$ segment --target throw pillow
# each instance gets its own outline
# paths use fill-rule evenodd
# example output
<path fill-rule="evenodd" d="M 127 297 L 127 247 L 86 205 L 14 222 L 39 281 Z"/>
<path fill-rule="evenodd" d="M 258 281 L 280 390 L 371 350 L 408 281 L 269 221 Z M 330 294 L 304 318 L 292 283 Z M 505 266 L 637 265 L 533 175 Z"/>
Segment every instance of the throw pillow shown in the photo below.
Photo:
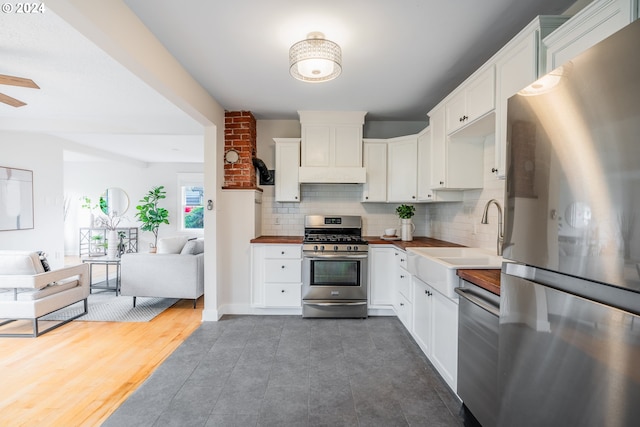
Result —
<path fill-rule="evenodd" d="M 43 268 L 45 272 L 51 271 L 51 270 L 50 266 L 46 257 L 46 253 L 43 251 L 38 251 L 39 258 Z"/>
<path fill-rule="evenodd" d="M 181 252 L 182 255 L 189 254 L 196 255 L 204 252 L 204 240 L 202 239 L 198 239 L 194 240 L 189 240 L 184 246 Z"/>
<path fill-rule="evenodd" d="M 180 254 L 188 238 L 185 236 L 175 236 L 173 237 L 163 238 L 158 240 L 157 252 L 155 253 L 162 254 Z"/>

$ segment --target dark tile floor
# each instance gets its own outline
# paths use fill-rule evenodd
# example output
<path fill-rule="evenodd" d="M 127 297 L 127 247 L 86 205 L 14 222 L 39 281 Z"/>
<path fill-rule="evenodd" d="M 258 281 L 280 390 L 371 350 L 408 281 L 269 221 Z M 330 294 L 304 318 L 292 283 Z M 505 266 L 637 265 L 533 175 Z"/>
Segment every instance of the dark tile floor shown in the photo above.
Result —
<path fill-rule="evenodd" d="M 304 319 L 292 316 L 224 316 L 220 322 L 204 322 L 113 414 L 102 426 L 244 426 L 462 426 L 461 403 L 438 375 L 396 317 L 374 317 L 366 319 Z"/>

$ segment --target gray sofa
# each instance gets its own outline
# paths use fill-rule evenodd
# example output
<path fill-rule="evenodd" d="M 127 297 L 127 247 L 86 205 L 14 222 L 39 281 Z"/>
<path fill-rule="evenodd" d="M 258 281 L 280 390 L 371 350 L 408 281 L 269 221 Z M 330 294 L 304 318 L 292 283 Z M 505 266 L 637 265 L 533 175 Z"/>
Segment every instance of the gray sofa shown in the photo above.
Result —
<path fill-rule="evenodd" d="M 137 297 L 154 297 L 188 299 L 194 299 L 193 305 L 195 309 L 197 299 L 204 294 L 204 264 L 203 241 L 198 241 L 193 244 L 189 243 L 178 253 L 127 253 L 122 255 L 121 262 L 121 295 L 128 296 L 133 296 L 133 304 L 135 307 Z M 196 249 L 191 248 L 187 250 L 187 246 L 196 246 Z"/>

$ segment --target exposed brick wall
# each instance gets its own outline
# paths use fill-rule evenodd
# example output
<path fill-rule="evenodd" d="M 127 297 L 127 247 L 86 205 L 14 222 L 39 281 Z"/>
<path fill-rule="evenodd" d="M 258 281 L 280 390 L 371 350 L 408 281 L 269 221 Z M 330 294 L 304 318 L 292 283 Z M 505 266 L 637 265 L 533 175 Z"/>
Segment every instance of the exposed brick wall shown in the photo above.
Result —
<path fill-rule="evenodd" d="M 233 149 L 239 153 L 239 161 L 231 165 L 224 160 L 224 184 L 223 188 L 232 189 L 257 189 L 256 171 L 254 166 L 252 160 L 256 155 L 256 120 L 252 113 L 248 111 L 229 111 L 225 113 L 225 154 L 228 150 Z"/>

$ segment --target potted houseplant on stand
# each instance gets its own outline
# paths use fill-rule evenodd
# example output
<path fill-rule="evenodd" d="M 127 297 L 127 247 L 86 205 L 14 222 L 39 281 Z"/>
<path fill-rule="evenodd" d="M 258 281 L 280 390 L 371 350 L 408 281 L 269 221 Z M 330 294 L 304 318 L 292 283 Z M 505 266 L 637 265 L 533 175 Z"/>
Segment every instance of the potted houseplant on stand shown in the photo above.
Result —
<path fill-rule="evenodd" d="M 151 246 L 151 252 L 155 252 L 157 247 L 158 231 L 161 224 L 169 224 L 168 218 L 169 214 L 168 210 L 158 206 L 160 200 L 166 198 L 166 193 L 164 190 L 164 186 L 158 186 L 153 188 L 139 201 L 140 205 L 136 206 L 137 211 L 136 216 L 143 224 L 140 230 L 147 231 L 151 231 L 154 236 L 154 240 Z"/>
<path fill-rule="evenodd" d="M 408 205 L 402 204 L 396 208 L 396 212 L 400 218 L 401 226 L 401 241 L 409 241 L 413 240 L 413 233 L 415 230 L 415 226 L 412 222 L 412 218 L 415 214 L 415 207 L 412 205 Z"/>

